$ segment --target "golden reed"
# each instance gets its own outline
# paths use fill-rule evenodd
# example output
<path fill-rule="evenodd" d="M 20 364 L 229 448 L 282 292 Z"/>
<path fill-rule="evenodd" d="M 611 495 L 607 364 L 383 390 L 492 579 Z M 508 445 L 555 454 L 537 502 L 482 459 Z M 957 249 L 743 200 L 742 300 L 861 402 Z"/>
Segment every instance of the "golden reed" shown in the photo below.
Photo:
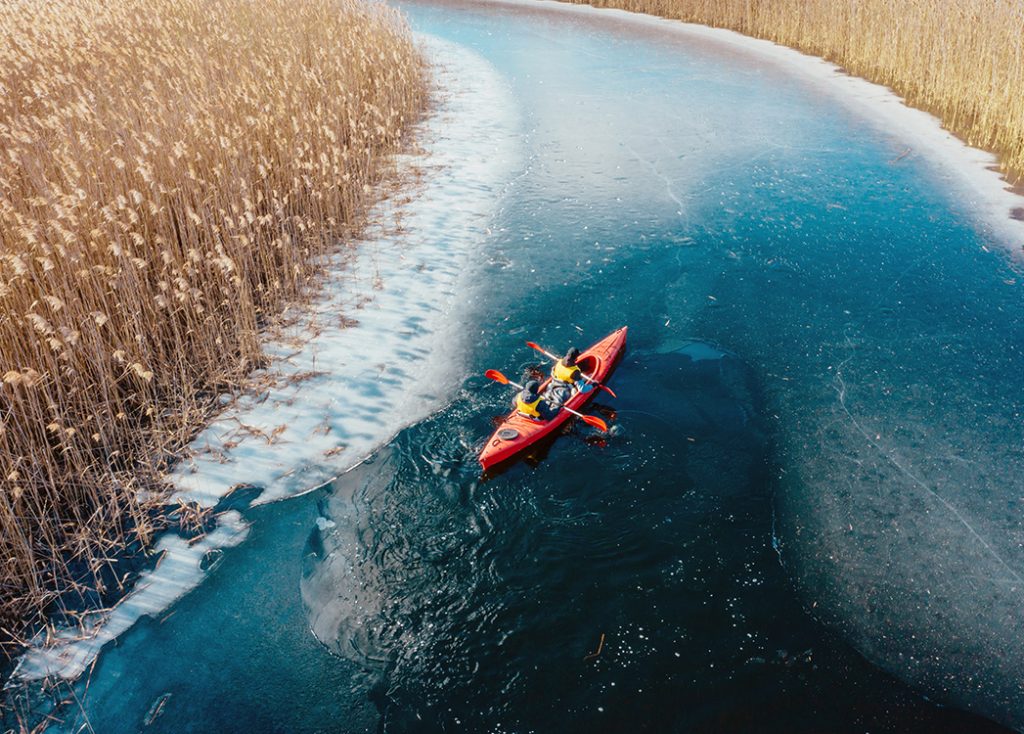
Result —
<path fill-rule="evenodd" d="M 937 115 L 948 129 L 972 145 L 997 153 L 1001 167 L 1010 182 L 1024 181 L 1024 3 L 1019 0 L 819 0 L 591 0 L 590 5 L 617 8 L 735 30 L 746 35 L 768 39 L 832 61 L 853 74 L 890 87 L 909 103 Z"/>
<path fill-rule="evenodd" d="M 10 0 L 0 3 L 0 567 L 0 625 L 9 641 L 72 584 L 95 585 L 107 560 L 133 538 L 148 542 L 154 529 L 139 490 L 159 490 L 168 464 L 213 411 L 217 393 L 232 388 L 261 360 L 259 329 L 314 283 L 316 257 L 337 247 L 338 239 L 359 225 L 383 166 L 425 104 L 426 70 L 400 16 L 380 4 L 344 0 Z"/>

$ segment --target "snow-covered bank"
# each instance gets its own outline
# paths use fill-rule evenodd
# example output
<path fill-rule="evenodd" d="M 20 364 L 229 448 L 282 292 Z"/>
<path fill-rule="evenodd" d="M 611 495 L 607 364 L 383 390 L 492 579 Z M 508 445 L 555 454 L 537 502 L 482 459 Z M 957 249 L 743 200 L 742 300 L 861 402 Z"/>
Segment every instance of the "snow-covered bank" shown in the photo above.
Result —
<path fill-rule="evenodd" d="M 514 104 L 503 82 L 483 59 L 467 49 L 424 36 L 422 42 L 437 65 L 442 101 L 420 138 L 427 155 L 404 161 L 407 170 L 420 169 L 426 180 L 411 202 L 387 201 L 378 215 L 385 229 L 400 221 L 400 229 L 360 243 L 351 263 L 343 256 L 322 300 L 299 327 L 300 346 L 281 342 L 267 349 L 276 359 L 277 386 L 240 401 L 196 438 L 194 456 L 179 466 L 172 478 L 180 499 L 211 506 L 238 485 L 249 484 L 263 488 L 255 504 L 273 501 L 315 488 L 355 464 L 401 428 L 424 417 L 442 405 L 451 387 L 462 379 L 456 367 L 461 346 L 458 315 L 464 304 L 462 275 L 470 255 L 479 248 L 515 164 Z"/>
<path fill-rule="evenodd" d="M 121 635 L 143 616 L 158 614 L 198 585 L 206 572 L 203 561 L 209 552 L 215 554 L 222 549 L 236 545 L 244 540 L 250 528 L 237 511 L 228 511 L 219 515 L 217 527 L 193 545 L 177 535 L 167 534 L 156 544 L 156 552 L 163 556 L 155 568 L 142 574 L 136 583 L 134 590 L 109 612 L 96 614 L 85 622 L 85 628 L 64 630 L 55 638 L 30 650 L 19 662 L 15 675 L 7 687 L 14 687 L 21 680 L 34 680 L 54 674 L 72 680 L 82 674 L 94 659 L 104 645 Z"/>
<path fill-rule="evenodd" d="M 261 488 L 255 504 L 305 493 L 356 464 L 399 430 L 438 409 L 461 378 L 459 312 L 468 305 L 460 298 L 466 266 L 479 249 L 517 163 L 517 110 L 503 79 L 483 58 L 464 48 L 426 35 L 417 38 L 435 68 L 440 95 L 437 109 L 417 134 L 423 154 L 406 156 L 399 165 L 407 174 L 423 173 L 410 202 L 401 194 L 379 206 L 374 219 L 381 222 L 380 234 L 359 242 L 354 253 L 339 253 L 324 288 L 324 295 L 282 340 L 268 346 L 267 353 L 275 358 L 265 390 L 236 401 L 192 443 L 192 456 L 179 465 L 170 479 L 178 490 L 173 498 L 213 507 L 236 486 Z M 174 537 L 161 542 L 166 557 L 115 610 L 97 616 L 87 639 L 75 628 L 28 651 L 20 660 L 12 683 L 52 676 L 77 678 L 105 645 L 145 615 L 156 615 L 202 580 L 202 558 L 211 549 L 241 542 L 247 530 L 240 514 L 222 513 L 218 530 L 192 546 Z"/>

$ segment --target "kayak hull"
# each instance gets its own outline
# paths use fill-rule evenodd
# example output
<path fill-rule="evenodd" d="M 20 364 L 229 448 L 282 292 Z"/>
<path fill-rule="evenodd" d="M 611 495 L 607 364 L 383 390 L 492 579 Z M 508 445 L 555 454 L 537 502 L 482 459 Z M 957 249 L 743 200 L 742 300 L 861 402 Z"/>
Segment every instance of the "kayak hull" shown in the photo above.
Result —
<path fill-rule="evenodd" d="M 516 457 L 546 437 L 552 435 L 574 416 L 564 408 L 568 407 L 578 412 L 597 395 L 600 389 L 596 388 L 588 392 L 573 395 L 553 419 L 546 421 L 538 421 L 519 415 L 514 408 L 488 439 L 477 458 L 485 471 Z M 602 383 L 611 375 L 625 351 L 627 327 L 622 327 L 582 352 L 577 361 L 581 371 L 595 382 Z M 542 385 L 541 390 L 545 390 L 550 382 L 550 376 Z"/>

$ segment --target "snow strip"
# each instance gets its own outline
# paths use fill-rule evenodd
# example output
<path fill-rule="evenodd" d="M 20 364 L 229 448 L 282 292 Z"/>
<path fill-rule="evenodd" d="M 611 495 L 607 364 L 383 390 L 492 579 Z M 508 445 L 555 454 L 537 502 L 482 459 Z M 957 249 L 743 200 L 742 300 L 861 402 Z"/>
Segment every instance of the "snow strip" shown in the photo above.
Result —
<path fill-rule="evenodd" d="M 900 141 L 926 161 L 951 190 L 963 197 L 960 201 L 965 210 L 971 211 L 981 233 L 1007 247 L 1016 261 L 1024 260 L 1024 221 L 1011 218 L 1011 211 L 1024 207 L 1024 196 L 1014 192 L 997 169 L 999 159 L 992 153 L 971 147 L 942 127 L 940 120 L 932 114 L 910 107 L 891 89 L 850 74 L 835 64 L 771 41 L 749 37 L 734 31 L 616 9 L 570 4 L 560 0 L 487 0 L 488 4 L 504 5 L 569 14 L 585 14 L 653 30 L 746 56 L 754 62 L 769 62 L 832 98 L 880 131 Z"/>
<path fill-rule="evenodd" d="M 277 385 L 262 394 L 242 399 L 195 439 L 195 456 L 180 465 L 171 479 L 180 492 L 174 497 L 212 507 L 235 486 L 252 484 L 263 488 L 256 505 L 307 492 L 354 466 L 399 430 L 439 409 L 464 376 L 453 369 L 462 350 L 456 311 L 466 305 L 460 295 L 467 290 L 461 277 L 470 255 L 482 244 L 516 158 L 515 108 L 511 93 L 487 61 L 466 48 L 421 35 L 421 44 L 439 66 L 440 87 L 447 96 L 419 139 L 430 154 L 425 161 L 414 157 L 405 163 L 426 170 L 426 188 L 405 205 L 390 201 L 380 207 L 380 219 L 391 220 L 397 205 L 404 230 L 361 244 L 347 264 L 342 264 L 301 329 L 302 345 L 274 344 L 265 351 L 276 358 Z M 288 385 L 288 377 L 316 375 Z"/>
<path fill-rule="evenodd" d="M 262 488 L 254 503 L 274 501 L 309 491 L 351 468 L 404 427 L 439 409 L 464 376 L 459 370 L 459 311 L 466 306 L 464 277 L 471 255 L 479 250 L 518 161 L 518 111 L 506 83 L 487 61 L 467 48 L 418 33 L 419 46 L 433 62 L 443 99 L 416 136 L 426 154 L 402 156 L 400 170 L 426 172 L 412 201 L 397 198 L 378 205 L 371 219 L 387 223 L 400 219 L 401 228 L 358 243 L 356 250 L 333 259 L 322 299 L 304 313 L 290 336 L 266 347 L 274 360 L 265 391 L 236 401 L 192 442 L 192 457 L 177 467 L 170 479 L 178 490 L 172 498 L 212 507 L 238 485 Z M 219 514 L 219 527 L 194 546 L 170 535 L 157 546 L 168 552 L 161 563 L 113 611 L 97 616 L 86 640 L 78 628 L 60 633 L 56 639 L 41 640 L 22 657 L 9 684 L 49 677 L 78 678 L 105 645 L 146 615 L 157 615 L 202 581 L 201 559 L 209 550 L 241 543 L 248 531 L 237 511 Z"/>
<path fill-rule="evenodd" d="M 133 591 L 111 610 L 92 614 L 83 623 L 82 628 L 62 629 L 56 635 L 28 651 L 19 661 L 15 673 L 4 688 L 14 688 L 20 680 L 33 680 L 53 675 L 72 680 L 81 675 L 100 652 L 101 648 L 124 632 L 143 616 L 155 616 L 196 587 L 203 579 L 206 573 L 201 566 L 203 558 L 209 551 L 238 545 L 247 536 L 249 527 L 237 511 L 228 511 L 218 516 L 218 526 L 200 540 L 191 545 L 178 535 L 163 535 L 155 550 L 164 554 L 155 569 L 142 573 Z"/>

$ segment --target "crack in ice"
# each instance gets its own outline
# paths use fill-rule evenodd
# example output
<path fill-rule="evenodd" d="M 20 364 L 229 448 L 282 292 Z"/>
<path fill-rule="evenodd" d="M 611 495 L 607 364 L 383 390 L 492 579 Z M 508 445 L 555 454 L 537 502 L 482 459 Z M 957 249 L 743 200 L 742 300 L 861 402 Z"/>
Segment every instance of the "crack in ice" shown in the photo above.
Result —
<path fill-rule="evenodd" d="M 1019 584 L 1024 584 L 1024 580 L 974 528 L 952 504 L 931 488 L 876 441 L 864 428 L 850 410 L 846 402 L 846 384 L 842 377 L 842 369 L 854 358 L 852 353 L 836 366 L 835 381 L 839 384 L 835 389 L 838 395 L 840 405 L 854 427 L 872 447 L 910 481 L 936 500 L 950 512 L 968 531 L 971 535 L 1012 577 Z M 851 350 L 855 347 L 852 341 L 847 335 L 847 344 Z M 1015 591 L 1024 592 L 1023 588 Z"/>

